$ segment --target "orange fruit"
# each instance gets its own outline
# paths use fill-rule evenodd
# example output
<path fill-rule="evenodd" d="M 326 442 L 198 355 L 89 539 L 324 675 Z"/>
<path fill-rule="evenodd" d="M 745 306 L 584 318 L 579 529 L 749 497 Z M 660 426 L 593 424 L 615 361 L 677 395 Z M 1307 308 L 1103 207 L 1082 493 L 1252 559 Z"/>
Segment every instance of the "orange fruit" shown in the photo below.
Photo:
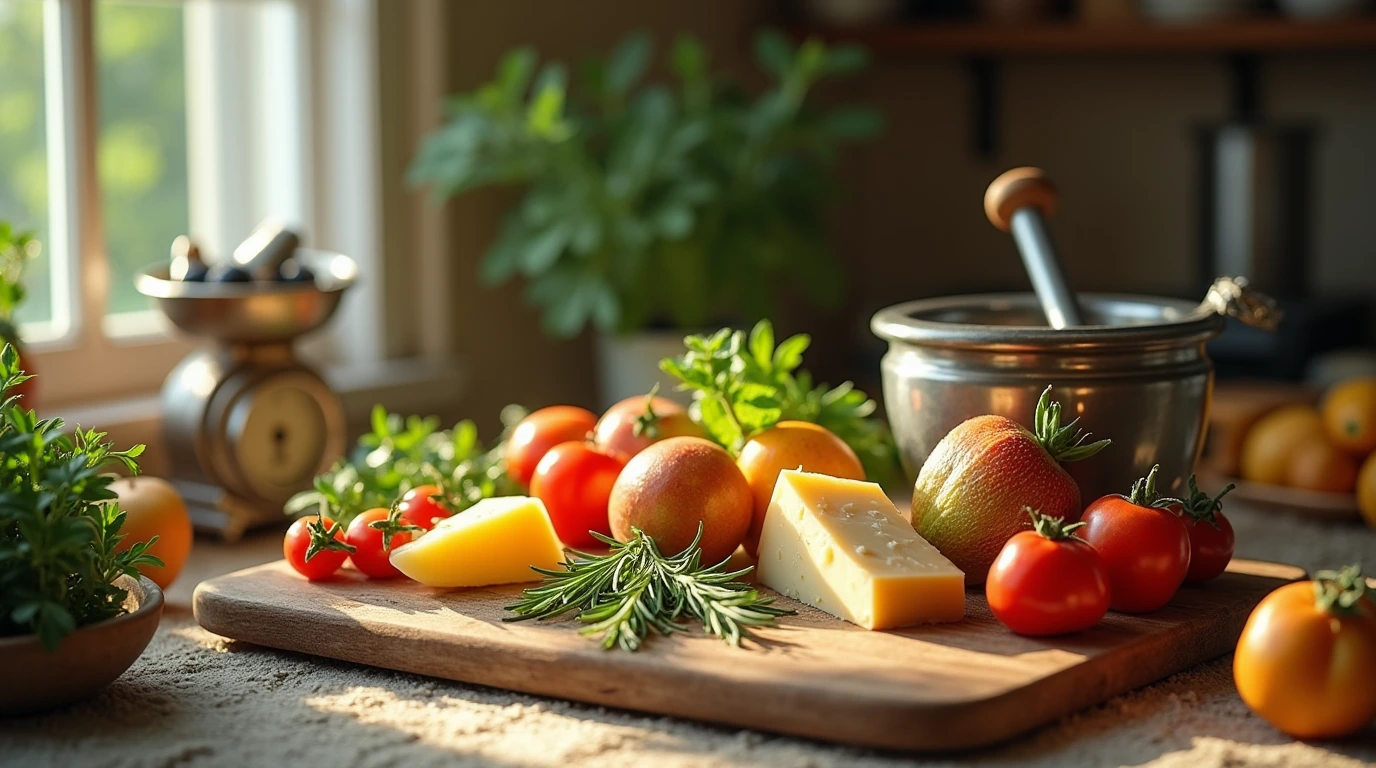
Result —
<path fill-rule="evenodd" d="M 753 556 L 757 555 L 760 534 L 779 473 L 785 468 L 849 479 L 866 480 L 863 467 L 853 450 L 835 434 L 819 425 L 801 421 L 783 421 L 751 438 L 742 448 L 737 464 L 750 486 L 753 496 L 753 516 L 745 544 L 747 551 Z"/>
<path fill-rule="evenodd" d="M 1242 477 L 1250 481 L 1274 484 L 1285 484 L 1291 456 L 1298 445 L 1310 438 L 1324 435 L 1323 420 L 1316 408 L 1306 404 L 1293 404 L 1280 407 L 1266 414 L 1249 430 L 1243 443 L 1240 464 Z"/>
<path fill-rule="evenodd" d="M 1357 482 L 1357 498 L 1359 509 L 1369 526 L 1376 529 L 1376 452 L 1366 459 L 1359 472 Z"/>
<path fill-rule="evenodd" d="M 163 560 L 164 566 L 139 566 L 139 572 L 165 589 L 174 582 L 187 560 L 192 543 L 193 533 L 187 507 L 179 494 L 170 483 L 157 477 L 137 476 L 115 480 L 109 488 L 118 495 L 118 503 L 127 516 L 119 532 L 125 537 L 116 548 L 121 552 L 136 543 L 148 541 L 157 536 L 157 541 L 148 549 L 149 553 Z"/>
<path fill-rule="evenodd" d="M 1331 441 L 1340 448 L 1364 456 L 1376 450 L 1376 376 L 1349 380 L 1331 388 L 1322 400 L 1321 408 L 1324 425 Z"/>
<path fill-rule="evenodd" d="M 1350 493 L 1355 487 L 1358 470 L 1357 461 L 1349 454 L 1331 443 L 1323 436 L 1311 436 L 1298 444 L 1289 458 L 1285 480 L 1286 485 L 1300 489 L 1338 493 Z"/>
<path fill-rule="evenodd" d="M 680 553 L 691 543 L 701 525 L 702 531 L 700 544 L 703 565 L 718 564 L 736 551 L 751 523 L 752 491 L 730 455 L 714 442 L 694 437 L 673 437 L 652 444 L 629 461 L 613 485 L 608 507 L 609 521 L 613 535 L 619 542 L 633 539 L 633 528 L 638 528 L 655 541 L 662 554 L 670 556 Z"/>

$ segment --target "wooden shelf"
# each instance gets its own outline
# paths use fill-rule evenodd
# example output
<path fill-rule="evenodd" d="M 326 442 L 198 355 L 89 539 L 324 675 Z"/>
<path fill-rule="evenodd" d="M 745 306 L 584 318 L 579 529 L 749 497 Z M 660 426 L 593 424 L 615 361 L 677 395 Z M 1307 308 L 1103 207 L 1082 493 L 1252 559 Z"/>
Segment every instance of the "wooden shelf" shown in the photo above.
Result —
<path fill-rule="evenodd" d="M 912 23 L 860 29 L 806 28 L 798 30 L 801 36 L 815 34 L 832 41 L 850 41 L 862 43 L 878 54 L 989 56 L 1013 54 L 1218 53 L 1257 53 L 1295 51 L 1376 50 L 1376 19 L 1364 18 L 1339 22 L 1305 23 L 1274 19 L 1263 19 L 1206 25 L 1180 25 L 1158 24 L 1090 25 L 1066 23 L 1025 26 L 1001 26 L 973 23 Z"/>

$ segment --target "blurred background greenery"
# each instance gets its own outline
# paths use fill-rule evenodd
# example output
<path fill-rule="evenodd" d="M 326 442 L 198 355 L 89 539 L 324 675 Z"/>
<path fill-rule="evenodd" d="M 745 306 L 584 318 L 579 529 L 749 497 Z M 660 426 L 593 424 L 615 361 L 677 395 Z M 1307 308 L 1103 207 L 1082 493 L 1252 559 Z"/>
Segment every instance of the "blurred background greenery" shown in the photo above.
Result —
<path fill-rule="evenodd" d="M 96 44 L 100 85 L 98 162 L 107 246 L 111 264 L 111 288 L 107 313 L 146 310 L 146 300 L 133 289 L 132 278 L 136 269 L 165 256 L 171 239 L 188 231 L 188 175 L 183 11 L 180 4 L 102 0 L 96 3 Z M 49 238 L 48 173 L 51 151 L 46 134 L 44 66 L 44 8 L 40 0 L 0 0 L 0 218 L 34 231 L 47 244 Z M 52 320 L 54 290 L 64 290 L 52 284 L 49 258 L 45 251 L 30 267 L 29 302 L 17 312 L 20 322 Z"/>

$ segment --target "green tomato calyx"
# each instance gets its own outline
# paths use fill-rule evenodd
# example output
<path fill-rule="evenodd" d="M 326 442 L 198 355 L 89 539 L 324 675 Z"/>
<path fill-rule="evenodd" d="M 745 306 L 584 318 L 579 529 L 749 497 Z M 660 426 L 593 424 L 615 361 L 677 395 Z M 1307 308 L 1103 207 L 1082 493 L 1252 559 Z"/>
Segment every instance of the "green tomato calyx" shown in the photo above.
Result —
<path fill-rule="evenodd" d="M 1181 500 L 1183 514 L 1197 522 L 1205 522 L 1217 529 L 1218 525 L 1216 515 L 1222 508 L 1222 498 L 1237 487 L 1231 482 L 1216 495 L 1211 497 L 1205 492 L 1199 489 L 1195 475 L 1191 475 L 1188 480 L 1189 495 Z"/>
<path fill-rule="evenodd" d="M 1075 533 L 1087 523 L 1081 522 L 1066 524 L 1064 517 L 1054 517 L 1044 514 L 1025 505 L 1024 510 L 1031 518 L 1033 525 L 1033 530 L 1042 537 L 1052 541 L 1078 539 Z"/>
<path fill-rule="evenodd" d="M 1360 565 L 1349 565 L 1338 571 L 1320 571 L 1315 575 L 1314 584 L 1316 604 L 1320 610 L 1336 615 L 1355 615 L 1367 589 L 1366 581 L 1361 572 Z"/>
<path fill-rule="evenodd" d="M 1072 462 L 1090 458 L 1112 443 L 1108 438 L 1086 444 L 1092 434 L 1077 428 L 1079 417 L 1064 426 L 1060 425 L 1062 405 L 1051 399 L 1052 386 L 1048 385 L 1041 394 L 1034 412 L 1034 436 L 1038 443 L 1059 463 Z"/>

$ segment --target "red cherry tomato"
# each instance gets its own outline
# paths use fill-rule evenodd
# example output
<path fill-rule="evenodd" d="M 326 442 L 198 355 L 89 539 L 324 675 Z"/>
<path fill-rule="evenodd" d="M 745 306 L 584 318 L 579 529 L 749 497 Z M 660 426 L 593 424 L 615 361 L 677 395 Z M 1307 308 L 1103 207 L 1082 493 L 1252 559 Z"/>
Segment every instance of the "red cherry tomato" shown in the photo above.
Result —
<path fill-rule="evenodd" d="M 358 514 L 350 524 L 345 535 L 346 542 L 356 549 L 348 556 L 356 568 L 370 578 L 381 579 L 399 577 L 402 573 L 389 562 L 390 553 L 398 547 L 411 541 L 413 532 L 418 531 L 418 526 L 408 524 L 401 520 L 399 510 L 395 513 L 383 508 L 375 508 Z"/>
<path fill-rule="evenodd" d="M 537 465 L 531 484 L 531 493 L 545 504 L 556 532 L 562 542 L 571 547 L 591 547 L 600 544 L 588 531 L 595 531 L 610 537 L 611 531 L 608 516 L 608 504 L 612 488 L 627 460 L 623 455 L 602 452 L 584 442 L 565 442 L 551 448 Z"/>
<path fill-rule="evenodd" d="M 1084 630 L 1097 624 L 1108 610 L 1110 599 L 1109 577 L 1104 562 L 1092 546 L 1072 534 L 1083 524 L 1065 525 L 1063 519 L 1044 516 L 1030 510 L 1035 530 L 1016 533 L 1004 546 L 990 570 L 986 583 L 986 595 L 989 607 L 997 619 L 1015 633 L 1032 636 L 1049 636 Z"/>
<path fill-rule="evenodd" d="M 401 519 L 406 523 L 428 530 L 432 530 L 438 520 L 450 517 L 452 513 L 437 496 L 442 496 L 442 490 L 436 485 L 422 485 L 414 488 L 403 495 L 398 505 Z"/>
<path fill-rule="evenodd" d="M 344 528 L 325 516 L 299 518 L 291 524 L 284 538 L 283 551 L 285 559 L 300 574 L 313 581 L 326 578 L 337 572 L 348 557 L 350 546 L 345 542 Z M 318 551 L 312 551 L 313 542 L 319 544 Z"/>
<path fill-rule="evenodd" d="M 1210 497 L 1198 488 L 1195 476 L 1190 476 L 1189 481 L 1190 495 L 1181 502 L 1167 507 L 1183 521 L 1188 531 L 1191 554 L 1189 568 L 1185 579 L 1185 583 L 1197 583 L 1213 579 L 1222 574 L 1234 555 L 1235 537 L 1231 524 L 1222 513 L 1221 499 L 1236 486 L 1229 484 L 1215 497 Z"/>
<path fill-rule="evenodd" d="M 1107 566 L 1111 590 L 1111 609 L 1129 613 L 1142 613 L 1156 610 L 1167 604 L 1183 582 L 1190 566 L 1190 539 L 1185 524 L 1168 509 L 1156 506 L 1155 478 L 1158 468 L 1154 467 L 1148 477 L 1135 483 L 1130 496 L 1111 495 L 1100 498 L 1091 504 L 1081 518 L 1087 524 L 1079 535 L 1097 550 Z"/>
<path fill-rule="evenodd" d="M 558 444 L 570 441 L 581 441 L 594 429 L 598 417 L 585 409 L 572 406 L 551 406 L 531 413 L 515 427 L 508 442 L 505 455 L 509 475 L 527 487 L 531 485 L 535 469 L 547 451 Z"/>

